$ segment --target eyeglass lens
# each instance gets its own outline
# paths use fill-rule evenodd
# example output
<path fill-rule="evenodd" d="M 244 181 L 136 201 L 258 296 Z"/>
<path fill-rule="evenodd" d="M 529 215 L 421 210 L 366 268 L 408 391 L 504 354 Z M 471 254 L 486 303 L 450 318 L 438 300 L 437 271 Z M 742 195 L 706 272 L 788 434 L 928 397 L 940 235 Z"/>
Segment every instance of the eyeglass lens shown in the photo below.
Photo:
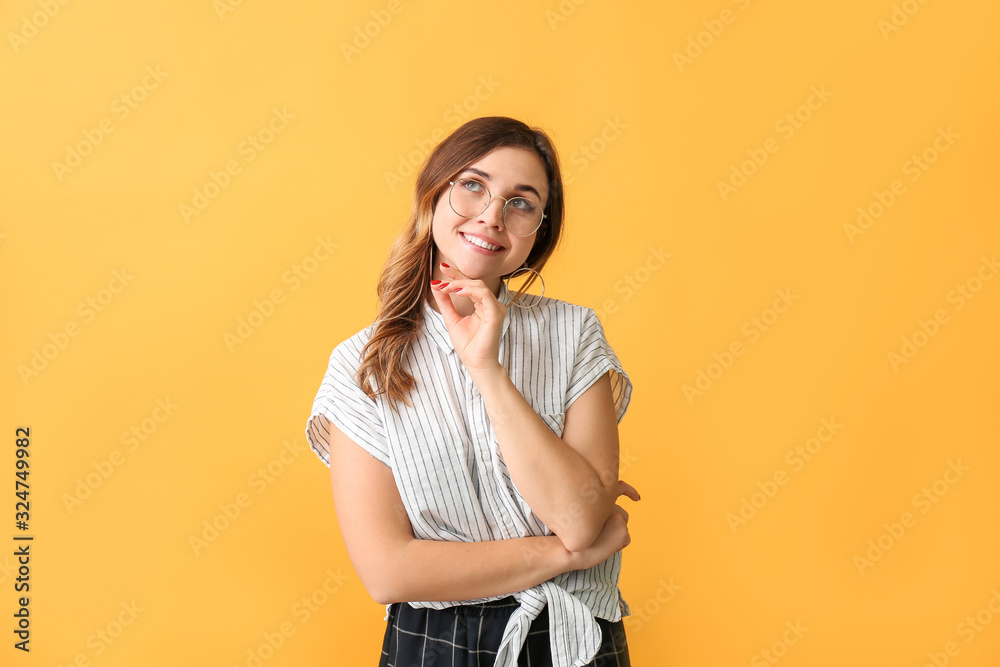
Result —
<path fill-rule="evenodd" d="M 470 178 L 462 178 L 455 182 L 450 191 L 450 203 L 456 213 L 464 217 L 473 217 L 484 211 L 491 201 L 491 194 L 483 182 Z M 538 202 L 524 197 L 515 197 L 505 201 L 504 212 L 504 223 L 508 231 L 516 235 L 529 235 L 537 229 L 542 218 L 542 208 Z"/>

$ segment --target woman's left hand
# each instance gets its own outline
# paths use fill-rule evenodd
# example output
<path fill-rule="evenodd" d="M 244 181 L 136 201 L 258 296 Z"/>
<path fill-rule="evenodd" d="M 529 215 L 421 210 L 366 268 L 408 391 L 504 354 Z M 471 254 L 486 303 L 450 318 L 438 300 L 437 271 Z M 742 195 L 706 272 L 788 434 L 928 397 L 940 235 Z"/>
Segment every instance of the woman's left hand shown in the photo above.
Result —
<path fill-rule="evenodd" d="M 506 309 L 482 280 L 471 280 L 455 268 L 441 265 L 441 270 L 447 279 L 441 283 L 431 285 L 431 291 L 445 322 L 455 349 L 467 369 L 472 372 L 486 370 L 499 365 L 499 340 Z M 456 294 L 471 299 L 475 309 L 471 315 L 463 316 L 458 313 L 448 294 Z"/>

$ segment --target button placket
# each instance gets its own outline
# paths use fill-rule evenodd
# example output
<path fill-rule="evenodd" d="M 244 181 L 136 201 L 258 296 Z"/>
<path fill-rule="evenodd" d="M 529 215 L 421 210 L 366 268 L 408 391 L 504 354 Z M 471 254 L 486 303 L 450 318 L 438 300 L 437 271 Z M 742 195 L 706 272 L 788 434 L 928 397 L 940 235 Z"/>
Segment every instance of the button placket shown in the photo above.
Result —
<path fill-rule="evenodd" d="M 469 420 L 469 429 L 476 474 L 483 495 L 495 499 L 491 501 L 481 497 L 482 502 L 489 505 L 496 503 L 503 505 L 501 498 L 503 491 L 496 478 L 492 449 L 493 434 L 484 405 L 470 378 L 466 375 L 467 412 Z M 490 512 L 489 522 L 500 539 L 509 539 L 510 535 L 509 526 L 497 522 L 493 513 L 496 509 L 495 506 Z"/>

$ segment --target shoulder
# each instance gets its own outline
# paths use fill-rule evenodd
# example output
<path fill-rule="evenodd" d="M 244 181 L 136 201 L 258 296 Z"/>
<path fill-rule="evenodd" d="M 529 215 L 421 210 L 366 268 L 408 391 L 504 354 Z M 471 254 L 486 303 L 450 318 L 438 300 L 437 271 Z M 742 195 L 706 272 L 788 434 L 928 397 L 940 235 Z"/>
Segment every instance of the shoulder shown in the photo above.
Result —
<path fill-rule="evenodd" d="M 547 331 L 549 337 L 564 344 L 569 340 L 578 340 L 583 333 L 593 328 L 601 326 L 595 311 L 589 307 L 550 297 L 540 297 L 536 295 L 532 297 L 532 305 L 527 307 L 509 306 L 507 310 L 514 311 L 514 319 L 522 329 Z"/>
<path fill-rule="evenodd" d="M 358 355 L 371 338 L 374 328 L 374 323 L 359 331 L 337 344 L 334 348 L 332 354 L 341 357 L 348 357 Z"/>
<path fill-rule="evenodd" d="M 597 318 L 594 310 L 587 306 L 575 304 L 564 300 L 550 297 L 542 297 L 534 295 L 531 302 L 533 305 L 527 307 L 509 306 L 510 309 L 522 312 L 535 317 L 542 317 L 549 320 L 583 321 L 592 317 Z"/>
<path fill-rule="evenodd" d="M 375 325 L 370 325 L 338 343 L 333 349 L 329 358 L 329 372 L 343 374 L 350 376 L 358 369 L 361 363 L 363 349 L 370 339 Z"/>

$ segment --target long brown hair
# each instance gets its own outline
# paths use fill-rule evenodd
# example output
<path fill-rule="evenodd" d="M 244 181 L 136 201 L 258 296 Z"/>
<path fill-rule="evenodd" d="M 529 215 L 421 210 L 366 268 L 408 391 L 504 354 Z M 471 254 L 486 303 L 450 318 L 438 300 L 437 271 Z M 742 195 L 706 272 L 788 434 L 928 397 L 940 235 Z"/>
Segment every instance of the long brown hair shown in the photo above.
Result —
<path fill-rule="evenodd" d="M 549 194 L 545 209 L 545 217 L 526 261 L 526 265 L 539 273 L 558 244 L 564 212 L 563 187 L 557 153 L 551 141 L 544 131 L 508 117 L 481 117 L 466 122 L 434 148 L 418 174 L 411 217 L 393 243 L 377 284 L 378 310 L 370 339 L 364 347 L 356 381 L 370 398 L 386 393 L 393 410 L 398 410 L 394 402 L 401 400 L 409 406 L 406 396 L 415 384 L 414 378 L 404 367 L 405 355 L 423 322 L 423 304 L 431 277 L 431 263 L 434 246 L 431 223 L 437 201 L 457 173 L 495 149 L 501 147 L 517 147 L 531 151 L 539 157 L 546 171 Z M 534 279 L 534 273 L 511 299 L 519 299 Z"/>

